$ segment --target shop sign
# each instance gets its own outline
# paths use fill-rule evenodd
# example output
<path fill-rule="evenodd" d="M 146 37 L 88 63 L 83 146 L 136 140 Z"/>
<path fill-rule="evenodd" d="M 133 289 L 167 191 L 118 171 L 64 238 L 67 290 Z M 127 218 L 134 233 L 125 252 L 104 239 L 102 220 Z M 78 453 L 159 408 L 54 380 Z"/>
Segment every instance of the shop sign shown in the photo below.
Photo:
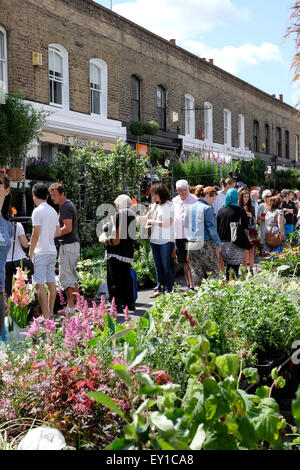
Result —
<path fill-rule="evenodd" d="M 92 148 L 97 147 L 101 145 L 104 150 L 111 150 L 116 143 L 110 142 L 105 142 L 99 139 L 92 139 L 87 137 L 75 135 L 68 135 L 57 133 L 44 131 L 39 138 L 39 142 L 44 142 L 62 145 L 73 147 L 85 147 Z"/>

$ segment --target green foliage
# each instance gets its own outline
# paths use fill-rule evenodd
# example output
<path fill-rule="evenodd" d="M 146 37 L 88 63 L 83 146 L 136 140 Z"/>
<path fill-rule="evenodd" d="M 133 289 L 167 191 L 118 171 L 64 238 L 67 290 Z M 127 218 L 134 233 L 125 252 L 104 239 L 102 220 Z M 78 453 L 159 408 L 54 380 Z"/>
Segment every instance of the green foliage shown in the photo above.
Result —
<path fill-rule="evenodd" d="M 287 168 L 289 169 L 281 170 L 275 170 L 273 169 L 272 173 L 270 176 L 271 181 L 273 182 L 274 188 L 280 191 L 283 189 L 290 188 L 298 188 L 300 183 L 300 175 L 299 171 L 295 168 Z"/>
<path fill-rule="evenodd" d="M 266 163 L 261 159 L 257 157 L 249 161 L 241 160 L 236 160 L 232 162 L 230 166 L 230 170 L 236 175 L 237 180 L 244 182 L 247 186 L 251 186 L 262 185 L 265 181 Z"/>
<path fill-rule="evenodd" d="M 96 151 L 86 148 L 78 148 L 73 151 L 74 157 L 85 167 L 85 174 L 84 181 L 85 187 L 88 192 L 89 211 L 93 219 L 100 204 L 112 204 L 119 194 L 126 193 L 132 196 L 137 196 L 142 181 L 147 172 L 147 160 L 144 156 L 137 157 L 136 152 L 128 145 L 118 141 L 111 152 L 107 153 L 100 146 Z"/>
<path fill-rule="evenodd" d="M 36 111 L 31 104 L 24 102 L 18 93 L 6 94 L 5 103 L 0 105 L 0 155 L 2 159 L 2 165 L 6 164 L 12 167 L 22 167 L 24 159 L 32 141 L 37 138 L 41 131 L 46 118 L 49 113 L 42 111 Z"/>
<path fill-rule="evenodd" d="M 132 135 L 137 136 L 137 137 L 141 136 L 145 134 L 145 123 L 140 121 L 135 121 L 130 124 L 129 129 Z"/>
<path fill-rule="evenodd" d="M 90 397 L 122 416 L 125 424 L 122 437 L 105 448 L 109 450 L 202 450 L 233 450 L 284 449 L 280 433 L 286 426 L 285 420 L 279 415 L 279 408 L 275 400 L 269 396 L 272 387 L 265 387 L 268 396 L 259 392 L 252 396 L 239 389 L 239 382 L 243 373 L 243 361 L 238 355 L 228 354 L 218 356 L 212 351 L 207 337 L 201 335 L 188 338 L 191 348 L 186 357 L 186 368 L 190 375 L 184 396 L 179 398 L 180 385 L 172 383 L 166 375 L 163 379 L 168 382 L 154 381 L 150 375 L 134 369 L 141 361 L 145 353 L 138 351 L 125 349 L 124 359 L 122 367 L 112 367 L 127 389 L 130 403 L 130 419 L 124 417 L 121 410 L 116 410 L 116 404 L 103 394 L 88 393 Z M 244 374 L 254 376 L 253 370 L 245 369 Z M 134 382 L 140 384 L 136 392 L 133 386 Z"/>
<path fill-rule="evenodd" d="M 159 130 L 159 125 L 156 121 L 152 120 L 147 122 L 144 125 L 144 133 L 148 135 L 152 136 L 156 135 Z"/>
<path fill-rule="evenodd" d="M 52 180 L 62 183 L 65 187 L 67 196 L 73 203 L 78 210 L 80 207 L 80 184 L 81 174 L 79 166 L 77 160 L 73 156 L 69 156 L 62 152 L 57 152 L 53 157 L 50 164 L 50 176 Z"/>
<path fill-rule="evenodd" d="M 282 277 L 300 276 L 300 246 L 292 246 L 292 248 L 285 248 L 281 254 L 273 254 L 262 263 L 262 270 L 270 272 L 276 272 Z M 299 236 L 297 231 L 295 236 Z M 291 237 L 292 239 L 295 237 Z"/>
<path fill-rule="evenodd" d="M 172 172 L 175 179 L 176 180 L 183 178 L 187 179 L 190 185 L 202 184 L 206 186 L 219 184 L 221 177 L 227 178 L 228 174 L 228 169 L 226 163 L 219 157 L 210 156 L 204 153 L 200 154 L 194 154 L 185 159 L 179 159 L 179 161 L 171 163 Z"/>
<path fill-rule="evenodd" d="M 250 278 L 246 282 L 238 281 L 232 281 L 228 284 L 223 285 L 221 281 L 211 280 L 205 282 L 198 293 L 185 295 L 180 299 L 173 294 L 157 300 L 151 310 L 155 319 L 161 320 L 167 316 L 171 318 L 173 323 L 185 321 L 180 312 L 182 308 L 187 308 L 201 326 L 206 321 L 213 321 L 217 326 L 215 333 L 210 342 L 217 354 L 236 353 L 241 350 L 249 366 L 255 364 L 257 350 L 271 354 L 275 352 L 288 353 L 293 341 L 298 338 L 300 333 L 299 294 L 290 295 L 290 290 L 284 287 L 280 291 L 273 277 L 265 278 L 261 275 Z"/>
<path fill-rule="evenodd" d="M 163 164 L 166 159 L 172 160 L 171 159 L 171 152 L 163 149 L 160 149 L 156 147 L 152 147 L 151 150 L 150 156 L 151 162 L 153 166 L 158 164 Z"/>

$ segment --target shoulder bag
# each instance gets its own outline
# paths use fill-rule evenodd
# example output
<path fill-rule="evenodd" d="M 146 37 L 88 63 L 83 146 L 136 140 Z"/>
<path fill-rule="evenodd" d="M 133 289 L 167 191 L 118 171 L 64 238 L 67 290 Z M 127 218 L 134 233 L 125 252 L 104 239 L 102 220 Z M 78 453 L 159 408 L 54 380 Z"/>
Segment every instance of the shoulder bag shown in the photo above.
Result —
<path fill-rule="evenodd" d="M 280 233 L 279 232 L 275 234 L 275 233 L 272 232 L 273 230 L 275 218 L 274 216 L 274 219 L 272 223 L 271 230 L 270 232 L 265 233 L 265 241 L 268 247 L 269 246 L 271 248 L 276 248 L 282 243 L 283 239 Z"/>
<path fill-rule="evenodd" d="M 241 225 L 241 221 L 237 222 L 230 222 L 231 240 L 232 243 L 238 247 L 247 250 L 251 249 L 251 246 L 248 235 L 245 228 Z"/>

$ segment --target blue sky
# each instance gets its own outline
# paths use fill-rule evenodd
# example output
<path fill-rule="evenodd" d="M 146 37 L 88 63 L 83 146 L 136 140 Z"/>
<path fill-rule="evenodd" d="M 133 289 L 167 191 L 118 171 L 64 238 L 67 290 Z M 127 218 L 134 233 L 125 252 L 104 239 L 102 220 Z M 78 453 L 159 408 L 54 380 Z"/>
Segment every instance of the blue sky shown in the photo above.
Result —
<path fill-rule="evenodd" d="M 112 0 L 114 11 L 155 33 L 167 39 L 176 39 L 178 45 L 202 57 L 213 58 L 216 65 L 270 94 L 283 94 L 284 101 L 294 107 L 300 99 L 300 84 L 292 85 L 293 72 L 290 67 L 295 50 L 294 40 L 290 38 L 284 43 L 283 38 L 286 29 L 290 22 L 289 18 L 294 0 L 133 0 Z M 102 5 L 110 9 L 111 0 L 95 0 Z"/>

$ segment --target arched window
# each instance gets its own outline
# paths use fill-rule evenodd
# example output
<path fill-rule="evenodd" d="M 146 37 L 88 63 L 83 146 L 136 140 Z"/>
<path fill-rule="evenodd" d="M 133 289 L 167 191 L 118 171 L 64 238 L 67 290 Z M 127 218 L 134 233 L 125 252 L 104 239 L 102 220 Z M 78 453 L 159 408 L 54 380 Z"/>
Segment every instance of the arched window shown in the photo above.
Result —
<path fill-rule="evenodd" d="M 204 102 L 204 139 L 211 143 L 213 142 L 213 109 L 212 104 L 208 102 Z"/>
<path fill-rule="evenodd" d="M 158 118 L 158 122 L 161 130 L 166 130 L 166 91 L 164 87 L 162 86 L 158 86 L 157 89 L 157 100 Z"/>
<path fill-rule="evenodd" d="M 192 138 L 195 138 L 195 111 L 194 98 L 190 95 L 185 95 L 185 135 Z"/>
<path fill-rule="evenodd" d="M 7 65 L 7 40 L 6 31 L 0 25 L 0 87 L 6 94 L 8 91 L 8 84 Z"/>
<path fill-rule="evenodd" d="M 224 109 L 224 145 L 230 146 L 230 148 L 232 144 L 231 127 L 231 111 L 227 109 Z"/>
<path fill-rule="evenodd" d="M 68 60 L 68 53 L 64 47 L 60 45 L 56 44 L 50 44 L 48 48 L 49 74 L 49 99 L 50 105 L 58 106 L 69 110 L 69 83 Z"/>
<path fill-rule="evenodd" d="M 107 117 L 107 64 L 103 60 L 99 59 L 91 59 L 90 62 L 90 110 L 91 114 L 98 115 L 105 118 Z"/>
<path fill-rule="evenodd" d="M 133 75 L 131 78 L 131 114 L 132 120 L 133 122 L 142 120 L 141 119 L 141 81 L 137 77 Z"/>

